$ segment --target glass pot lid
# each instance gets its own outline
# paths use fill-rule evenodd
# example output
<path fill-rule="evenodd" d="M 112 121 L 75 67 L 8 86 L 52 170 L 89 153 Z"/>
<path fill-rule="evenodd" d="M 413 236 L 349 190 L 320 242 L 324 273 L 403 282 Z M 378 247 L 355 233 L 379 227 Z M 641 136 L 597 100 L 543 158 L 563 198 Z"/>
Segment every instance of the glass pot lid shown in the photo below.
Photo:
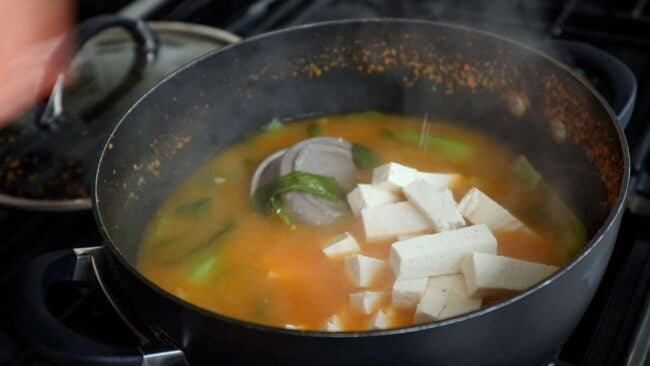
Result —
<path fill-rule="evenodd" d="M 79 27 L 79 49 L 72 61 L 66 76 L 60 76 L 48 101 L 32 108 L 0 130 L 0 204 L 27 209 L 44 210 L 77 210 L 91 208 L 90 187 L 99 154 L 110 132 L 121 117 L 147 90 L 180 67 L 201 56 L 239 40 L 237 36 L 222 30 L 196 25 L 173 22 L 145 22 L 114 16 L 106 16 L 88 20 Z"/>

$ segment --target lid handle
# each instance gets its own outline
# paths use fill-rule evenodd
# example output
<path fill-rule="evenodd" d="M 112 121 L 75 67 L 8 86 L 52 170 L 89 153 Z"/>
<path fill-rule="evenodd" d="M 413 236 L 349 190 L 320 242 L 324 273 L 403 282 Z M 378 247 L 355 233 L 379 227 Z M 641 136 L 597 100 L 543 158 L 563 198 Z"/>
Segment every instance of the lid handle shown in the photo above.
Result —
<path fill-rule="evenodd" d="M 112 15 L 104 15 L 88 19 L 77 27 L 76 37 L 65 40 L 62 44 L 54 53 L 54 57 L 60 56 L 59 53 L 67 51 L 71 46 L 73 54 L 79 51 L 85 43 L 98 34 L 107 29 L 117 27 L 121 28 L 128 32 L 134 40 L 139 46 L 137 49 L 139 54 L 143 56 L 147 63 L 153 61 L 156 57 L 159 45 L 158 41 L 153 32 L 142 19 L 131 19 L 120 16 Z M 62 102 L 65 75 L 62 71 L 59 75 L 55 83 L 48 99 L 42 106 L 39 113 L 36 114 L 35 122 L 38 127 L 45 130 L 54 130 L 66 119 Z"/>

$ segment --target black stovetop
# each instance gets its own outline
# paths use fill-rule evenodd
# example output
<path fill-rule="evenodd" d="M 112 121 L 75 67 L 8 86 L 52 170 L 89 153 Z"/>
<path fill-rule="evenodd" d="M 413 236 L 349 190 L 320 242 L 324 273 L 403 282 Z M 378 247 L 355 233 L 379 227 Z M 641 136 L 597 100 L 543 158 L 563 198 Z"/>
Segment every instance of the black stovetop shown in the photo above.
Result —
<path fill-rule="evenodd" d="M 379 17 L 400 17 L 436 20 L 466 24 L 516 37 L 524 40 L 558 38 L 581 41 L 609 51 L 628 65 L 637 76 L 639 88 L 635 112 L 626 130 L 632 155 L 633 173 L 631 192 L 619 236 L 607 272 L 591 305 L 578 327 L 555 360 L 548 360 L 553 365 L 641 365 L 644 361 L 650 339 L 650 231 L 646 229 L 650 223 L 650 170 L 647 159 L 650 147 L 650 92 L 650 6 L 645 0 L 595 1 L 508 0 L 479 2 L 475 1 L 305 0 L 235 0 L 215 2 L 200 0 L 168 0 L 154 3 L 139 15 L 152 20 L 173 20 L 203 24 L 226 29 L 245 37 L 284 27 L 331 19 Z M 29 259 L 41 253 L 58 249 L 99 245 L 102 241 L 90 212 L 64 213 L 39 213 L 0 208 L 0 294 L 0 305 L 4 305 L 6 287 Z M 94 286 L 64 286 L 49 297 L 51 307 L 69 326 L 104 342 L 124 344 L 135 341 Z M 18 325 L 8 318 L 3 306 L 0 313 L 0 365 L 49 365 L 36 352 L 25 345 L 15 332 Z M 93 12 L 84 7 L 81 14 Z M 80 2 L 80 6 L 90 6 L 88 2 Z"/>

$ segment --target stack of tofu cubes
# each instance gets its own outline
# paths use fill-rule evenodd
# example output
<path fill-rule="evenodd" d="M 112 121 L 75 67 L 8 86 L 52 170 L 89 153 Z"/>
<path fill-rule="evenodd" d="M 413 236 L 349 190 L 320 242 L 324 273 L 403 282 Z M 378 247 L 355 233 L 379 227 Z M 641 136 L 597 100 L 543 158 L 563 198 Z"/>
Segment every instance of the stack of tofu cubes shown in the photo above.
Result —
<path fill-rule="evenodd" d="M 392 162 L 378 167 L 373 171 L 372 184 L 360 184 L 346 197 L 354 215 L 362 219 L 366 245 L 378 242 L 393 241 L 388 261 L 363 255 L 357 241 L 347 232 L 326 245 L 323 250 L 329 258 L 344 257 L 346 269 L 351 279 L 360 291 L 351 294 L 349 300 L 353 307 L 364 314 L 373 315 L 372 329 L 391 328 L 391 312 L 393 307 L 415 308 L 414 323 L 437 321 L 476 310 L 481 307 L 483 297 L 523 290 L 541 281 L 556 271 L 557 267 L 510 258 L 497 255 L 497 240 L 492 232 L 496 230 L 528 230 L 523 223 L 496 202 L 475 187 L 469 190 L 457 205 L 450 188 L 461 176 L 457 174 L 420 172 L 412 168 Z M 373 279 L 385 270 L 393 270 L 395 279 L 391 292 L 368 291 Z M 344 331 L 338 316 L 334 315 L 326 322 L 325 331 Z M 391 306 L 379 309 L 389 295 Z"/>

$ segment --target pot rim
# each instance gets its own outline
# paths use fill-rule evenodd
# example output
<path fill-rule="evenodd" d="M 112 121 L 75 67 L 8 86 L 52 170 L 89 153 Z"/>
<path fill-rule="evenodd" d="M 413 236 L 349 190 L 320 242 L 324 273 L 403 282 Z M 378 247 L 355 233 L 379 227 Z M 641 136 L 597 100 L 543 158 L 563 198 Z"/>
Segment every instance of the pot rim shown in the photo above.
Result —
<path fill-rule="evenodd" d="M 422 331 L 451 325 L 478 317 L 515 303 L 545 287 L 562 276 L 593 251 L 596 246 L 600 244 L 604 236 L 614 225 L 618 216 L 622 213 L 629 188 L 630 172 L 630 156 L 626 138 L 614 112 L 602 96 L 582 77 L 565 64 L 537 49 L 509 38 L 490 32 L 461 25 L 435 21 L 393 18 L 368 18 L 340 20 L 314 23 L 287 28 L 258 35 L 207 54 L 182 67 L 162 80 L 147 92 L 129 109 L 115 126 L 104 147 L 98 163 L 92 195 L 93 211 L 106 247 L 133 276 L 143 282 L 160 295 L 177 304 L 190 309 L 204 316 L 254 330 L 320 338 L 352 338 L 401 334 Z M 341 332 L 331 332 L 312 330 L 296 330 L 264 325 L 234 318 L 200 307 L 184 300 L 168 292 L 147 278 L 124 258 L 117 246 L 112 242 L 107 232 L 98 207 L 97 190 L 101 165 L 110 141 L 134 108 L 169 79 L 218 52 L 225 52 L 235 46 L 259 41 L 264 38 L 298 30 L 310 29 L 351 23 L 368 24 L 373 23 L 418 24 L 448 28 L 495 38 L 513 46 L 527 51 L 549 62 L 569 75 L 586 89 L 600 104 L 609 116 L 618 137 L 618 145 L 622 149 L 623 169 L 622 180 L 616 201 L 604 222 L 599 229 L 573 258 L 552 275 L 541 282 L 505 300 L 481 309 L 455 317 L 436 322 L 381 330 L 376 330 Z"/>

